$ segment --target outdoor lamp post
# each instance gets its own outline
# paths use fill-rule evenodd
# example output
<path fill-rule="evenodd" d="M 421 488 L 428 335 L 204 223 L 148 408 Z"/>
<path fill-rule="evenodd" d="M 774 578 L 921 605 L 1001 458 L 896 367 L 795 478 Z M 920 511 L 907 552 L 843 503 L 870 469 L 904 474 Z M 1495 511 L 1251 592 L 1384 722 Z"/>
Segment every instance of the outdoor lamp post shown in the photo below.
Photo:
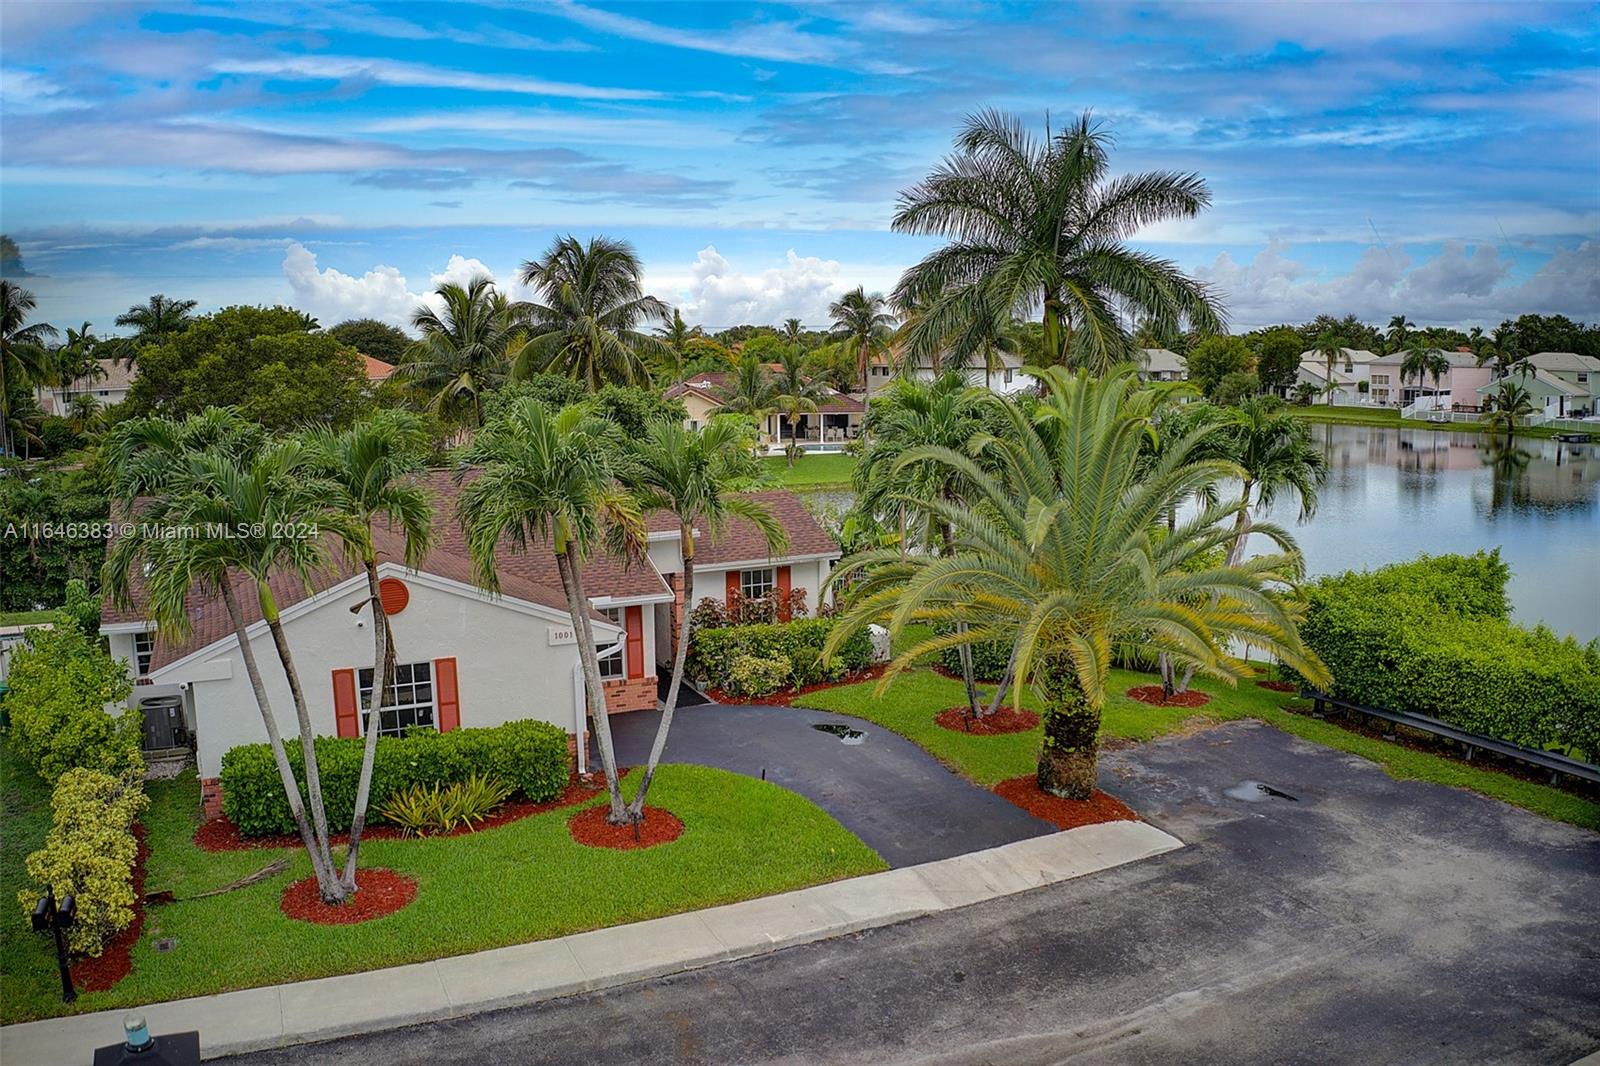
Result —
<path fill-rule="evenodd" d="M 94 1054 L 93 1066 L 190 1066 L 200 1066 L 199 1031 L 174 1033 L 156 1037 L 151 1035 L 145 1017 L 138 1013 L 131 1013 L 123 1019 L 125 1038 L 123 1043 L 97 1048 Z"/>
<path fill-rule="evenodd" d="M 31 917 L 33 931 L 41 932 L 49 928 L 53 933 L 64 1002 L 70 1003 L 76 1001 L 77 995 L 72 983 L 67 958 L 65 931 L 75 925 L 76 905 L 74 894 L 66 894 L 58 905 L 51 886 L 38 900 Z"/>

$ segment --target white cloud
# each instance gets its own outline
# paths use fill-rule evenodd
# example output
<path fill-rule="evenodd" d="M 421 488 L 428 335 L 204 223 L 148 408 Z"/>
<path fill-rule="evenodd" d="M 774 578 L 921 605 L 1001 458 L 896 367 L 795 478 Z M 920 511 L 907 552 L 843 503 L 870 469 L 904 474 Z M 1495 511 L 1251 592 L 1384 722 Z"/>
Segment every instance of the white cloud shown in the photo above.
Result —
<path fill-rule="evenodd" d="M 292 290 L 294 307 L 311 313 L 327 325 L 349 318 L 370 317 L 399 326 L 407 325 L 411 314 L 425 297 L 410 291 L 405 278 L 396 267 L 379 265 L 358 278 L 332 268 L 318 269 L 316 255 L 297 242 L 287 248 L 282 268 Z"/>
<path fill-rule="evenodd" d="M 744 323 L 761 324 L 778 323 L 789 317 L 796 317 L 816 329 L 828 323 L 827 305 L 854 285 L 844 279 L 839 261 L 800 256 L 791 248 L 786 254 L 786 265 L 753 273 L 736 272 L 713 245 L 707 245 L 696 257 L 687 280 L 683 309 L 686 319 L 715 329 Z"/>
<path fill-rule="evenodd" d="M 534 95 L 578 99 L 605 100 L 642 100 L 663 98 L 663 94 L 655 91 L 582 85 L 509 74 L 485 74 L 387 59 L 317 55 L 283 56 L 262 60 L 220 59 L 211 68 L 220 73 L 247 74 L 307 80 L 365 80 L 388 85 Z"/>

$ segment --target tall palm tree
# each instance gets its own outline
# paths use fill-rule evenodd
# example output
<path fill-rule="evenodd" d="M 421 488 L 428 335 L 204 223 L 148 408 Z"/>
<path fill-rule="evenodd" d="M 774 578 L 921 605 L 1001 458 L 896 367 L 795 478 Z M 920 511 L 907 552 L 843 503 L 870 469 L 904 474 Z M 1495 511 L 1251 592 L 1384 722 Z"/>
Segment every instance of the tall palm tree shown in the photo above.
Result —
<path fill-rule="evenodd" d="M 483 395 L 505 381 L 507 349 L 518 334 L 509 303 L 488 276 L 477 276 L 463 286 L 454 282 L 441 285 L 435 292 L 443 306 L 437 312 L 431 305 L 420 305 L 412 315 L 412 325 L 422 333 L 421 339 L 411 344 L 393 374 L 397 380 L 412 382 L 430 394 L 429 409 L 441 417 L 473 429 L 483 424 Z"/>
<path fill-rule="evenodd" d="M 960 373 L 951 371 L 926 384 L 901 377 L 881 398 L 868 417 L 872 434 L 851 477 L 858 492 L 857 507 L 866 516 L 881 516 L 895 510 L 900 515 L 903 538 L 909 531 L 904 520 L 907 508 L 919 500 L 938 500 L 954 505 L 966 497 L 967 485 L 957 470 L 933 460 L 901 462 L 908 452 L 933 447 L 961 453 L 985 428 L 983 395 L 967 387 Z M 954 530 L 929 511 L 919 538 L 921 552 L 955 552 Z M 960 644 L 958 653 L 970 714 L 981 717 L 969 644 Z"/>
<path fill-rule="evenodd" d="M 479 584 L 493 592 L 499 585 L 495 559 L 503 541 L 517 552 L 553 550 L 577 640 L 590 715 L 610 793 L 610 822 L 626 823 L 591 618 L 591 607 L 582 582 L 583 560 L 605 540 L 610 549 L 637 554 L 646 537 L 637 501 L 617 483 L 621 449 L 615 424 L 593 416 L 582 404 L 551 412 L 530 396 L 515 402 L 481 431 L 459 455 L 463 481 L 458 510 Z M 470 468 L 478 468 L 478 476 L 464 480 Z"/>
<path fill-rule="evenodd" d="M 872 387 L 871 367 L 874 357 L 888 352 L 896 319 L 885 311 L 886 299 L 880 294 L 868 294 L 859 286 L 832 303 L 828 309 L 833 322 L 832 331 L 855 357 L 857 372 L 864 389 L 864 404 L 870 408 Z"/>
<path fill-rule="evenodd" d="M 844 560 L 830 580 L 854 587 L 850 601 L 825 650 L 831 655 L 859 627 L 884 619 L 896 637 L 912 622 L 966 623 L 967 629 L 913 642 L 892 663 L 879 687 L 924 655 L 965 642 L 999 641 L 1016 650 L 1016 674 L 1043 697 L 1044 739 L 1037 772 L 1040 789 L 1068 798 L 1085 799 L 1094 787 L 1100 724 L 1114 652 L 1138 645 L 1231 683 L 1248 672 L 1226 646 L 1236 635 L 1270 650 L 1320 684 L 1328 672 L 1297 636 L 1293 605 L 1283 587 L 1298 579 L 1303 567 L 1288 535 L 1278 527 L 1256 526 L 1284 549 L 1230 565 L 1194 565 L 1230 541 L 1239 500 L 1205 505 L 1167 534 L 1163 517 L 1182 500 L 1207 497 L 1240 470 L 1226 461 L 1193 458 L 1210 429 L 1168 443 L 1160 460 L 1139 476 L 1139 452 L 1150 427 L 1151 394 L 1138 389 L 1134 369 L 1120 366 L 1099 380 L 1053 367 L 1043 372 L 1047 393 L 1031 417 L 1014 403 L 998 400 L 1005 431 L 976 440 L 971 451 L 994 453 L 992 470 L 969 453 L 934 447 L 911 451 L 900 462 L 932 461 L 948 466 L 970 483 L 971 498 L 957 505 L 930 498 L 921 504 L 952 529 L 956 551 L 947 557 L 867 551 Z"/>
<path fill-rule="evenodd" d="M 429 495 L 416 479 L 425 466 L 430 440 L 422 421 L 412 412 L 392 409 L 381 411 L 339 433 L 321 426 L 307 433 L 306 443 L 326 497 L 320 502 L 345 518 L 346 551 L 359 561 L 366 575 L 374 633 L 374 670 L 364 747 L 347 852 L 340 879 L 347 891 L 355 892 L 358 855 L 366 819 L 381 716 L 393 667 L 396 661 L 393 638 L 380 595 L 375 525 L 381 522 L 388 532 L 401 538 L 405 564 L 415 567 L 426 556 L 431 539 L 432 503 Z"/>
<path fill-rule="evenodd" d="M 777 405 L 777 388 L 768 369 L 756 357 L 743 357 L 734 362 L 734 379 L 714 389 L 719 412 L 742 414 L 753 419 L 764 434 L 766 421 Z"/>
<path fill-rule="evenodd" d="M 1411 332 L 1415 324 L 1408 320 L 1403 314 L 1392 316 L 1385 334 L 1385 345 L 1390 353 L 1399 352 L 1408 345 Z"/>
<path fill-rule="evenodd" d="M 11 399 L 11 389 L 21 386 L 29 387 L 46 383 L 53 374 L 54 361 L 43 343 L 59 334 L 55 327 L 45 323 L 27 324 L 27 319 L 36 306 L 36 299 L 31 291 L 19 287 L 9 280 L 0 279 L 0 457 L 14 454 Z"/>
<path fill-rule="evenodd" d="M 90 323 L 86 321 L 78 329 L 66 328 L 64 343 L 54 353 L 58 386 L 63 387 L 82 381 L 92 382 L 100 380 L 106 375 L 97 355 L 99 339 L 93 334 Z"/>
<path fill-rule="evenodd" d="M 1402 361 L 1400 369 L 1402 381 L 1409 379 L 1415 380 L 1420 388 L 1424 375 L 1433 377 L 1436 394 L 1443 376 L 1449 373 L 1451 366 L 1441 349 L 1420 339 L 1407 353 Z"/>
<path fill-rule="evenodd" d="M 561 372 L 597 389 L 606 383 L 641 384 L 649 382 L 644 356 L 657 354 L 665 346 L 662 340 L 641 331 L 643 324 L 670 321 L 668 307 L 656 297 L 644 294 L 641 283 L 642 266 L 632 246 L 625 241 L 599 236 L 584 244 L 570 235 L 556 239 L 541 259 L 524 261 L 519 276 L 522 283 L 533 287 L 540 299 L 518 307 L 529 326 L 530 338 L 514 358 L 513 378 L 537 371 Z"/>
<path fill-rule="evenodd" d="M 1504 322 L 1491 333 L 1487 350 L 1486 361 L 1493 361 L 1493 373 L 1496 378 L 1503 377 L 1510 367 L 1523 356 L 1518 335 L 1508 322 Z"/>
<path fill-rule="evenodd" d="M 101 410 L 100 401 L 91 393 L 84 392 L 72 394 L 68 402 L 68 415 L 75 429 L 80 433 L 87 431 L 95 422 Z"/>
<path fill-rule="evenodd" d="M 688 341 L 704 335 L 701 326 L 689 327 L 683 318 L 679 309 L 674 307 L 670 322 L 654 331 L 657 339 L 661 341 L 665 349 L 656 356 L 668 379 L 675 382 L 682 376 L 683 368 L 688 359 Z"/>
<path fill-rule="evenodd" d="M 792 469 L 798 449 L 798 429 L 800 421 L 806 414 L 816 414 L 820 402 L 827 396 L 823 386 L 812 381 L 805 372 L 803 356 L 797 347 L 790 347 L 778 354 L 779 370 L 771 377 L 773 392 L 772 402 L 774 408 L 788 423 L 790 433 L 786 453 L 788 466 Z"/>
<path fill-rule="evenodd" d="M 117 339 L 114 346 L 114 357 L 132 366 L 137 359 L 139 351 L 144 344 L 161 344 L 168 337 L 187 328 L 192 320 L 192 313 L 197 305 L 196 300 L 177 300 L 158 294 L 151 297 L 142 305 L 134 305 L 115 319 L 116 326 L 133 328 L 134 332 L 131 336 Z"/>
<path fill-rule="evenodd" d="M 114 497 L 145 525 L 192 530 L 196 535 L 173 537 L 123 537 L 113 542 L 104 570 L 104 582 L 115 602 L 131 605 L 132 574 L 139 570 L 157 626 L 171 637 L 189 633 L 188 596 L 196 589 L 220 595 L 229 614 L 294 821 L 310 859 L 323 901 L 335 903 L 350 895 L 338 878 L 332 856 L 311 724 L 271 584 L 274 571 L 296 575 L 304 582 L 327 562 L 326 541 L 292 534 L 306 522 L 334 532 L 343 530 L 344 518 L 325 509 L 308 450 L 295 440 L 264 442 L 260 430 L 229 411 L 211 408 L 182 422 L 156 416 L 121 425 L 107 447 Z M 307 816 L 249 636 L 239 596 L 253 592 L 272 637 L 295 704 L 311 818 Z"/>
<path fill-rule="evenodd" d="M 1344 350 L 1341 338 L 1329 330 L 1319 336 L 1315 343 L 1314 351 L 1324 362 L 1327 373 L 1326 384 L 1323 389 L 1327 397 L 1327 405 L 1331 407 L 1337 390 L 1334 377 L 1336 365 L 1344 360 Z"/>
<path fill-rule="evenodd" d="M 780 553 L 789 541 L 785 530 L 765 504 L 738 494 L 757 485 L 763 470 L 744 446 L 743 430 L 730 420 L 713 419 L 704 427 L 691 430 L 672 420 L 652 421 L 643 440 L 634 445 L 628 481 L 642 509 L 670 512 L 678 521 L 683 563 L 682 604 L 694 604 L 696 537 L 700 532 L 713 542 L 722 537 L 730 520 L 741 519 L 754 525 L 763 536 L 772 554 Z M 690 636 L 685 615 L 676 642 L 672 672 L 662 713 L 640 785 L 628 813 L 632 819 L 642 818 L 647 794 L 666 742 L 678 700 Z"/>
<path fill-rule="evenodd" d="M 897 232 L 945 235 L 952 242 L 906 271 L 895 293 L 897 305 L 926 305 L 922 328 L 933 338 L 948 336 L 973 318 L 988 317 L 998 323 L 1042 314 L 1046 360 L 1102 370 L 1128 357 L 1129 340 L 1121 321 L 1124 315 L 1147 319 L 1162 331 L 1224 332 L 1225 324 L 1217 297 L 1170 262 L 1131 248 L 1123 242 L 1143 226 L 1168 219 L 1193 217 L 1210 204 L 1210 191 L 1198 175 L 1159 171 L 1109 178 L 1109 133 L 1087 113 L 1042 140 L 1026 132 L 1017 118 L 994 110 L 969 115 L 955 142 L 956 151 L 926 178 L 901 194 L 892 225 Z M 934 342 L 912 338 L 914 349 Z"/>
<path fill-rule="evenodd" d="M 1483 418 L 1491 432 L 1498 432 L 1503 428 L 1507 447 L 1511 445 L 1518 423 L 1536 413 L 1529 393 L 1523 386 L 1508 378 L 1501 380 L 1496 390 L 1486 396 L 1484 405 L 1485 411 Z"/>
<path fill-rule="evenodd" d="M 792 347 L 799 348 L 803 346 L 804 332 L 802 321 L 798 318 L 791 317 L 785 320 L 780 336 Z"/>

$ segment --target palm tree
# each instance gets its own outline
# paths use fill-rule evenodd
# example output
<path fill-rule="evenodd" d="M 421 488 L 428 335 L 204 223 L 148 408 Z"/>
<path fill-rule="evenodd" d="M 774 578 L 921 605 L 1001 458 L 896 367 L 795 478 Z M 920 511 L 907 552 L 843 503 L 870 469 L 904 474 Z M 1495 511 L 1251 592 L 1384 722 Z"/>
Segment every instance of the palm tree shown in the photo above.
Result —
<path fill-rule="evenodd" d="M 923 350 L 974 318 L 988 317 L 997 324 L 1042 313 L 1046 360 L 1103 370 L 1128 357 L 1129 342 L 1121 316 L 1145 318 L 1162 332 L 1225 332 L 1223 317 L 1215 296 L 1168 261 L 1128 247 L 1124 241 L 1143 226 L 1166 219 L 1194 217 L 1210 203 L 1210 191 L 1198 175 L 1152 171 L 1109 179 L 1109 134 L 1087 114 L 1041 140 L 1025 132 L 1018 118 L 996 111 L 970 115 L 955 142 L 956 151 L 921 182 L 901 194 L 892 225 L 897 232 L 946 235 L 952 242 L 923 259 L 904 274 L 895 293 L 897 306 L 925 305 L 922 327 L 931 339 L 911 338 L 912 349 Z"/>
<path fill-rule="evenodd" d="M 159 294 L 150 297 L 144 305 L 134 305 L 115 319 L 115 326 L 132 327 L 134 332 L 130 337 L 116 339 L 113 357 L 124 361 L 130 366 L 134 365 L 141 347 L 146 344 L 161 344 L 172 334 L 185 330 L 191 322 L 191 313 L 197 305 L 196 300 L 175 300 Z"/>
<path fill-rule="evenodd" d="M 642 265 L 630 243 L 605 237 L 594 237 L 585 245 L 570 235 L 556 239 L 541 259 L 524 261 L 519 277 L 522 283 L 534 287 L 541 301 L 521 305 L 518 310 L 528 321 L 531 337 L 514 357 L 513 378 L 537 371 L 561 372 L 597 389 L 607 383 L 642 384 L 649 382 L 643 355 L 660 353 L 664 342 L 639 330 L 644 323 L 669 321 L 668 307 L 657 298 L 643 293 L 641 282 Z"/>
<path fill-rule="evenodd" d="M 1496 378 L 1503 377 L 1511 366 L 1521 358 L 1522 354 L 1518 335 L 1508 322 L 1504 322 L 1491 333 L 1485 361 L 1493 361 L 1494 365 L 1493 373 Z"/>
<path fill-rule="evenodd" d="M 69 418 L 75 429 L 81 434 L 93 425 L 101 410 L 101 403 L 94 395 L 87 393 L 74 393 L 68 401 Z"/>
<path fill-rule="evenodd" d="M 761 467 L 744 446 L 743 430 L 730 420 L 713 419 L 704 427 L 692 430 L 673 420 L 651 422 L 645 439 L 634 446 L 628 481 L 643 509 L 669 512 L 678 520 L 682 554 L 682 604 L 693 605 L 697 531 L 714 541 L 721 537 L 731 519 L 747 520 L 761 532 L 772 554 L 780 553 L 788 542 L 787 534 L 766 505 L 737 493 L 754 486 L 762 475 Z M 679 695 L 690 635 L 684 618 L 676 641 L 672 674 L 661 718 L 638 791 L 628 814 L 634 820 L 642 819 L 646 796 L 663 752 Z"/>
<path fill-rule="evenodd" d="M 752 418 L 763 432 L 767 418 L 777 406 L 777 388 L 765 366 L 756 357 L 743 357 L 734 363 L 734 376 L 731 381 L 714 389 L 719 412 L 741 414 Z"/>
<path fill-rule="evenodd" d="M 16 286 L 12 281 L 0 279 L 0 457 L 15 454 L 12 426 L 11 391 L 16 386 L 32 386 L 46 383 L 53 373 L 54 361 L 43 343 L 59 332 L 47 323 L 26 324 L 28 316 L 36 308 L 36 299 L 31 291 Z"/>
<path fill-rule="evenodd" d="M 1303 568 L 1287 534 L 1276 527 L 1256 526 L 1284 550 L 1230 565 L 1195 565 L 1230 540 L 1239 501 L 1208 504 L 1167 534 L 1163 516 L 1185 499 L 1206 498 L 1240 470 L 1229 462 L 1193 457 L 1210 431 L 1204 428 L 1165 445 L 1161 459 L 1140 476 L 1139 452 L 1148 432 L 1153 393 L 1137 389 L 1134 368 L 1120 366 L 1099 380 L 1054 367 L 1042 372 L 1047 391 L 1032 417 L 1013 402 L 997 400 L 1005 432 L 979 438 L 968 452 L 936 447 L 907 452 L 901 463 L 932 461 L 949 467 L 970 483 L 970 498 L 956 505 L 932 498 L 920 504 L 953 530 L 955 551 L 946 557 L 867 551 L 845 559 L 830 580 L 855 585 L 850 602 L 825 649 L 830 654 L 860 626 L 885 619 L 894 637 L 916 622 L 965 623 L 969 628 L 913 642 L 891 664 L 879 688 L 920 657 L 963 642 L 1000 641 L 1015 649 L 1016 677 L 1030 682 L 1043 699 L 1044 741 L 1037 772 L 1040 789 L 1067 798 L 1086 799 L 1094 788 L 1100 723 L 1114 652 L 1138 646 L 1232 683 L 1248 671 L 1226 646 L 1235 635 L 1273 651 L 1316 683 L 1327 683 L 1327 670 L 1300 641 L 1285 586 L 1296 580 Z M 993 468 L 978 460 L 989 452 Z"/>
<path fill-rule="evenodd" d="M 832 303 L 828 311 L 833 321 L 832 331 L 855 356 L 857 373 L 864 386 L 864 404 L 870 408 L 872 387 L 871 367 L 874 356 L 887 353 L 896 319 L 885 311 L 886 299 L 880 294 L 866 294 L 863 287 L 859 286 Z"/>
<path fill-rule="evenodd" d="M 772 377 L 773 407 L 787 421 L 790 433 L 786 453 L 788 466 L 792 469 L 798 448 L 798 429 L 800 421 L 805 415 L 817 413 L 819 402 L 827 398 L 823 386 L 811 381 L 803 370 L 804 358 L 796 346 L 779 353 L 778 359 L 780 370 Z"/>
<path fill-rule="evenodd" d="M 590 716 L 610 792 L 610 822 L 620 825 L 626 821 L 590 615 L 592 610 L 582 582 L 583 560 L 605 540 L 613 550 L 636 554 L 646 539 L 638 504 L 617 482 L 620 449 L 615 424 L 593 416 L 583 405 L 572 405 L 553 413 L 532 397 L 517 400 L 485 427 L 460 454 L 462 487 L 458 509 L 479 584 L 491 591 L 499 590 L 495 558 L 504 540 L 517 552 L 553 550 L 578 644 Z M 467 481 L 464 475 L 475 466 L 479 475 Z"/>
<path fill-rule="evenodd" d="M 1327 373 L 1326 384 L 1323 388 L 1327 397 L 1327 405 L 1331 407 L 1337 390 L 1334 377 L 1336 365 L 1344 359 L 1344 350 L 1340 338 L 1330 330 L 1319 336 L 1315 343 L 1315 353 L 1324 360 Z"/>
<path fill-rule="evenodd" d="M 1410 321 L 1401 313 L 1392 317 L 1387 328 L 1385 339 L 1387 350 L 1392 353 L 1400 351 L 1407 345 L 1411 331 L 1415 324 Z"/>
<path fill-rule="evenodd" d="M 966 484 L 957 471 L 932 460 L 901 462 L 908 452 L 933 447 L 960 453 L 984 428 L 984 394 L 968 389 L 960 373 L 951 371 L 926 384 L 901 377 L 883 396 L 868 417 L 872 435 L 851 478 L 858 492 L 857 507 L 864 515 L 879 516 L 894 510 L 901 516 L 902 548 L 905 552 L 906 512 L 916 501 L 933 499 L 954 505 L 966 497 Z M 924 551 L 955 552 L 955 540 L 952 528 L 927 511 L 920 547 Z M 981 717 L 969 644 L 960 644 L 958 652 L 970 714 Z"/>
<path fill-rule="evenodd" d="M 291 811 L 325 903 L 340 902 L 350 894 L 337 876 L 331 850 L 311 723 L 270 581 L 275 572 L 295 575 L 303 582 L 328 562 L 325 541 L 292 533 L 308 522 L 338 534 L 345 527 L 342 517 L 326 509 L 308 450 L 295 440 L 264 442 L 261 431 L 230 411 L 211 408 L 182 422 L 160 417 L 143 419 L 120 426 L 107 449 L 115 498 L 145 525 L 195 531 L 195 536 L 119 538 L 108 553 L 103 581 L 116 603 L 131 605 L 131 575 L 139 568 L 153 615 L 163 633 L 181 638 L 189 632 L 188 596 L 196 589 L 220 595 L 228 611 Z M 239 596 L 253 591 L 271 634 L 295 704 L 311 818 L 309 822 L 246 627 Z"/>
<path fill-rule="evenodd" d="M 421 339 L 411 344 L 394 374 L 397 380 L 412 382 L 430 394 L 429 409 L 439 416 L 474 429 L 483 423 L 483 395 L 505 380 L 507 348 L 518 335 L 509 304 L 488 276 L 477 276 L 463 286 L 452 282 L 440 286 L 435 292 L 443 307 L 438 311 L 426 304 L 418 307 L 412 316 L 412 325 L 422 333 Z"/>
<path fill-rule="evenodd" d="M 346 858 L 340 879 L 347 891 L 355 892 L 358 855 L 367 813 L 380 719 L 390 675 L 396 660 L 393 638 L 379 592 L 378 549 L 373 526 L 379 521 L 402 541 L 405 564 L 415 567 L 426 556 L 431 539 L 432 505 L 430 496 L 415 478 L 424 468 L 430 440 L 422 421 L 410 411 L 385 409 L 341 432 L 319 427 L 305 437 L 321 484 L 328 492 L 323 504 L 345 517 L 346 550 L 360 562 L 366 575 L 374 634 L 374 670 L 365 741 Z"/>
<path fill-rule="evenodd" d="M 780 336 L 792 347 L 798 349 L 803 346 L 804 332 L 802 321 L 798 318 L 791 317 L 785 320 Z"/>
<path fill-rule="evenodd" d="M 92 332 L 90 323 L 85 321 L 78 330 L 68 327 L 65 331 L 65 342 L 54 353 L 58 386 L 66 387 L 81 381 L 98 381 L 105 377 L 105 371 L 95 353 L 100 341 Z"/>
<path fill-rule="evenodd" d="M 687 345 L 690 340 L 702 336 L 704 332 L 700 326 L 688 327 L 678 308 L 673 308 L 670 323 L 655 329 L 655 335 L 665 348 L 658 357 L 671 381 L 677 381 L 682 375 L 683 367 L 687 360 Z"/>
<path fill-rule="evenodd" d="M 1501 380 L 1496 390 L 1486 396 L 1484 421 L 1492 433 L 1504 429 L 1506 445 L 1510 447 L 1518 422 L 1536 413 L 1529 393 L 1523 386 L 1507 378 Z"/>
<path fill-rule="evenodd" d="M 1313 403 L 1318 393 L 1322 391 L 1320 387 L 1311 382 L 1302 381 L 1295 384 L 1292 390 L 1294 401 L 1298 406 L 1308 406 Z"/>

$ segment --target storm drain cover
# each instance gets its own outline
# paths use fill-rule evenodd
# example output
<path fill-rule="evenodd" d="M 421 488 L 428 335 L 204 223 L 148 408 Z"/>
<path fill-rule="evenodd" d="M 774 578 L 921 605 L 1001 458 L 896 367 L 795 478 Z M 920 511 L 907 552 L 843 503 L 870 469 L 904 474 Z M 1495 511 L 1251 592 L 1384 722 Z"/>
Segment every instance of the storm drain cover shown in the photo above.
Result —
<path fill-rule="evenodd" d="M 845 745 L 858 745 L 864 742 L 866 735 L 863 731 L 838 723 L 814 723 L 812 728 L 835 736 Z"/>
<path fill-rule="evenodd" d="M 1264 802 L 1274 799 L 1279 799 L 1298 802 L 1297 797 L 1260 781 L 1246 780 L 1230 788 L 1224 790 L 1223 794 L 1232 799 L 1251 803 Z"/>
<path fill-rule="evenodd" d="M 168 953 L 175 949 L 176 945 L 176 938 L 167 937 L 156 940 L 154 944 L 155 950 L 159 953 Z"/>

